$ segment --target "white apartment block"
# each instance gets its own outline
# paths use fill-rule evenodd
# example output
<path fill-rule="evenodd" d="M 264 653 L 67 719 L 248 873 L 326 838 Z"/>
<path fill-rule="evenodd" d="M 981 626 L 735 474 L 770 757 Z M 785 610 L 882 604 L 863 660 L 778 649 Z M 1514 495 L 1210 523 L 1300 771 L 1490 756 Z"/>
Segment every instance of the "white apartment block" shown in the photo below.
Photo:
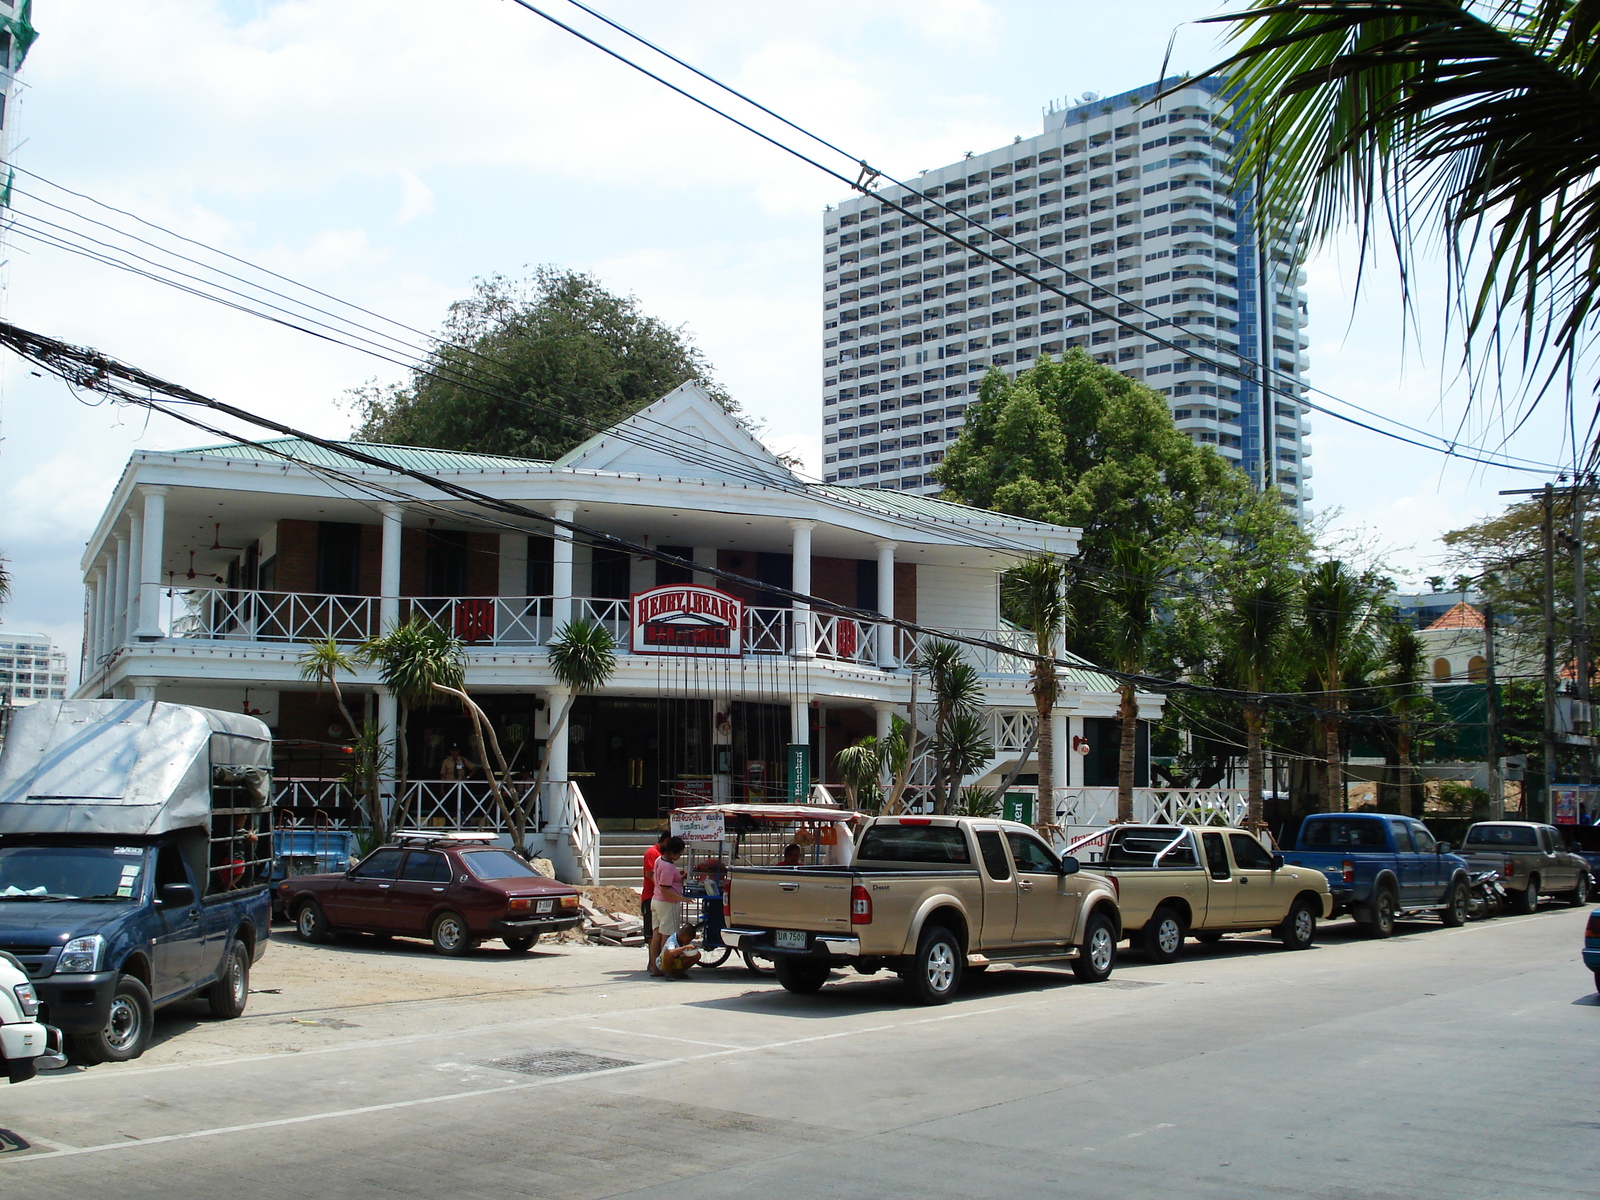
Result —
<path fill-rule="evenodd" d="M 39 700 L 67 698 L 67 665 L 64 653 L 55 648 L 48 636 L 0 631 L 0 705 L 24 706 Z"/>
<path fill-rule="evenodd" d="M 1293 245 L 1257 228 L 1253 194 L 1230 178 L 1220 81 L 1205 78 L 1153 103 L 1161 85 L 1046 110 L 1042 134 L 921 174 L 913 191 L 893 185 L 877 195 L 901 202 L 1023 271 L 997 266 L 869 196 L 846 201 L 824 216 L 824 477 L 827 482 L 934 495 L 933 473 L 991 367 L 1014 375 L 1039 357 L 1079 347 L 1168 396 L 1178 428 L 1240 466 L 1261 486 L 1277 486 L 1298 513 L 1310 498 L 1306 411 L 1306 300 Z M 1094 316 L 1045 288 L 1057 287 L 1129 322 Z M 1251 379 L 1217 369 L 1217 363 L 1250 368 Z M 1148 340 L 1158 330 L 1176 350 Z M 977 231 L 966 220 L 980 222 L 996 236 Z"/>

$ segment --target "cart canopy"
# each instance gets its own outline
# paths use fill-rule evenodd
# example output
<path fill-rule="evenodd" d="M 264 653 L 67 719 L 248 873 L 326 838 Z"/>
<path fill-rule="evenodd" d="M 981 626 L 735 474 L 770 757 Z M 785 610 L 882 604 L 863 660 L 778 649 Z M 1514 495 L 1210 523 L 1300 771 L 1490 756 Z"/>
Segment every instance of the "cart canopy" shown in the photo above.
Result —
<path fill-rule="evenodd" d="M 0 834 L 81 833 L 146 836 L 209 825 L 213 781 L 263 807 L 270 801 L 271 733 L 262 721 L 242 714 L 153 701 L 69 700 L 37 703 L 14 712 L 0 758 Z"/>

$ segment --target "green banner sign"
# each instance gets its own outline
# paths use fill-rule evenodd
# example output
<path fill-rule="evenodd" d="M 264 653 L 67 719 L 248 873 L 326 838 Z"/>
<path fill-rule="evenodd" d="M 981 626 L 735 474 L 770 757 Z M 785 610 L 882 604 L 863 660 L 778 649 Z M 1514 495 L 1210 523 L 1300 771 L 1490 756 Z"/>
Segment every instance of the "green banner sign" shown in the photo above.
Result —
<path fill-rule="evenodd" d="M 808 744 L 788 744 L 786 755 L 788 795 L 790 801 L 797 804 L 807 802 L 812 781 L 811 748 Z"/>
<path fill-rule="evenodd" d="M 1034 823 L 1034 795 L 1026 792 L 1013 792 L 1005 794 L 1002 805 L 1002 819 L 1009 821 L 1013 821 L 1031 825 Z"/>

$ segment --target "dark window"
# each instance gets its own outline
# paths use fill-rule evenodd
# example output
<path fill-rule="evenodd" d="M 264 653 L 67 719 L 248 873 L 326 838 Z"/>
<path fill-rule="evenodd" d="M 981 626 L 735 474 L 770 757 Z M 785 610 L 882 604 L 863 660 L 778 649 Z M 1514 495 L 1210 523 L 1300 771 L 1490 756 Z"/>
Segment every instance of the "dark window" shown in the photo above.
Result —
<path fill-rule="evenodd" d="M 464 853 L 461 857 L 473 875 L 480 879 L 498 879 L 539 877 L 530 865 L 509 851 L 492 849 Z"/>
<path fill-rule="evenodd" d="M 1301 848 L 1335 847 L 1339 848 L 1386 849 L 1382 827 L 1378 820 L 1330 818 L 1311 822 L 1305 827 Z"/>
<path fill-rule="evenodd" d="M 1518 846 L 1523 847 L 1537 847 L 1537 840 L 1535 830 L 1528 826 L 1479 824 L 1470 828 L 1465 839 L 1465 844 L 1495 847 Z"/>
<path fill-rule="evenodd" d="M 1389 824 L 1393 835 L 1396 851 L 1408 854 L 1414 852 L 1410 834 L 1410 829 L 1406 822 L 1400 820 L 1390 819 Z"/>
<path fill-rule="evenodd" d="M 658 560 L 655 565 L 655 586 L 682 585 L 692 584 L 694 571 Z M 677 545 L 661 545 L 656 548 L 664 553 L 687 559 L 693 559 L 693 547 Z"/>
<path fill-rule="evenodd" d="M 1231 870 L 1221 833 L 1206 832 L 1202 835 L 1209 874 L 1213 879 L 1224 880 L 1231 878 Z"/>
<path fill-rule="evenodd" d="M 1549 850 L 1553 853 L 1562 853 L 1567 851 L 1566 844 L 1558 831 L 1550 827 L 1542 827 L 1542 832 L 1548 844 Z"/>
<path fill-rule="evenodd" d="M 412 851 L 406 860 L 404 869 L 400 876 L 402 880 L 427 882 L 448 882 L 451 877 L 450 865 L 444 855 L 433 852 Z"/>
<path fill-rule="evenodd" d="M 461 597 L 466 589 L 468 533 L 456 531 L 429 531 L 426 544 L 424 592 L 427 596 L 442 597 Z"/>
<path fill-rule="evenodd" d="M 380 849 L 372 854 L 356 868 L 354 875 L 359 878 L 395 879 L 402 858 L 402 851 L 395 849 Z"/>
<path fill-rule="evenodd" d="M 1272 857 L 1253 836 L 1243 833 L 1232 833 L 1228 835 L 1236 865 L 1242 869 L 1272 869 Z"/>
<path fill-rule="evenodd" d="M 862 610 L 881 612 L 879 604 L 879 588 L 878 565 L 875 560 L 856 560 L 856 606 Z"/>
<path fill-rule="evenodd" d="M 978 831 L 976 835 L 985 867 L 990 878 L 999 881 L 1008 880 L 1011 876 L 1010 865 L 998 831 Z"/>
<path fill-rule="evenodd" d="M 631 593 L 630 579 L 631 559 L 627 552 L 607 546 L 592 546 L 591 563 L 591 584 L 590 595 L 595 598 L 610 599 L 627 599 Z"/>
<path fill-rule="evenodd" d="M 331 522 L 319 522 L 317 546 L 317 570 L 316 589 L 318 593 L 334 595 L 356 595 L 360 585 L 361 525 Z"/>
<path fill-rule="evenodd" d="M 792 556 L 788 554 L 760 552 L 756 555 L 755 578 L 761 583 L 784 589 L 792 589 L 793 579 Z M 756 606 L 773 607 L 789 607 L 789 599 L 770 593 L 758 593 L 753 602 Z"/>
<path fill-rule="evenodd" d="M 961 828 L 948 826 L 873 825 L 863 836 L 857 857 L 870 860 L 927 863 L 970 863 L 970 856 Z"/>
<path fill-rule="evenodd" d="M 1432 854 L 1437 852 L 1437 842 L 1426 828 L 1420 825 L 1412 824 L 1410 828 L 1413 843 L 1417 852 L 1424 854 Z"/>
<path fill-rule="evenodd" d="M 155 885 L 158 898 L 161 888 L 168 884 L 192 884 L 180 849 L 175 845 L 170 843 L 160 847 L 157 858 Z"/>
<path fill-rule="evenodd" d="M 271 591 L 275 589 L 276 579 L 276 555 L 263 559 L 257 571 L 257 585 L 261 591 Z"/>
<path fill-rule="evenodd" d="M 1018 873 L 1059 873 L 1059 862 L 1044 844 L 1025 833 L 1007 832 L 1005 836 L 1017 865 Z"/>
<path fill-rule="evenodd" d="M 527 538 L 526 595 L 536 597 L 552 595 L 554 586 L 553 563 L 553 538 L 533 534 Z"/>

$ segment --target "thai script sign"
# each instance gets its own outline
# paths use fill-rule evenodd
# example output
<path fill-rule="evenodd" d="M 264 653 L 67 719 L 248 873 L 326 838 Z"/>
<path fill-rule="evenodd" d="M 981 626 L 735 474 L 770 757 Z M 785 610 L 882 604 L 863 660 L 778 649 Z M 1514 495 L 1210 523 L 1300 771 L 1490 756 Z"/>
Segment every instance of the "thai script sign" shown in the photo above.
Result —
<path fill-rule="evenodd" d="M 719 842 L 725 840 L 725 817 L 722 812 L 701 814 L 687 814 L 673 813 L 670 817 L 670 830 L 673 835 L 683 838 L 687 842 Z"/>
<path fill-rule="evenodd" d="M 685 585 L 669 585 L 634 594 L 632 598 L 632 649 L 634 653 L 725 656 L 739 656 L 742 652 L 743 604 L 738 598 L 716 589 Z"/>

